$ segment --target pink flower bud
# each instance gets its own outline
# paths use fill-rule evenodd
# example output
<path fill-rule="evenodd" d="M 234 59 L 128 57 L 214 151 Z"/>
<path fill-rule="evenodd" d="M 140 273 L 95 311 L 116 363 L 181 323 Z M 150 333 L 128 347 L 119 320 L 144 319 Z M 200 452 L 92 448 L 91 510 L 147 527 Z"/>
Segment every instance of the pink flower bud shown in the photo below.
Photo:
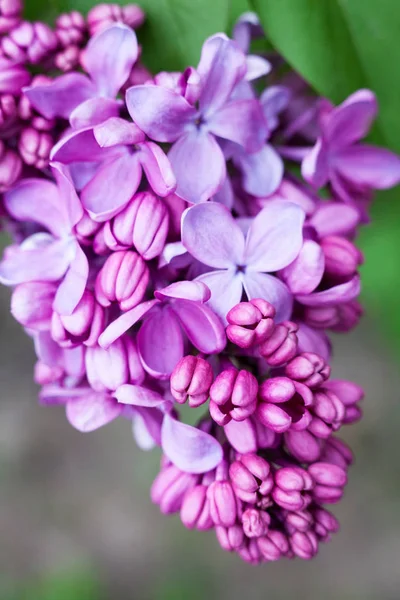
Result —
<path fill-rule="evenodd" d="M 61 51 L 57 53 L 54 59 L 54 63 L 56 67 L 60 70 L 64 72 L 68 72 L 72 70 L 77 68 L 79 65 L 80 54 L 81 52 L 79 47 L 74 45 L 70 45 Z"/>
<path fill-rule="evenodd" d="M 6 191 L 19 179 L 22 169 L 22 162 L 19 156 L 12 149 L 7 149 L 3 142 L 0 139 L 0 194 Z"/>
<path fill-rule="evenodd" d="M 243 544 L 238 550 L 239 556 L 246 562 L 256 565 L 261 563 L 263 559 L 262 555 L 257 544 L 257 540 L 253 538 L 254 539 L 245 539 Z"/>
<path fill-rule="evenodd" d="M 352 452 L 348 446 L 341 440 L 337 438 L 331 437 L 325 442 L 322 452 L 320 456 L 320 460 L 340 467 L 345 470 L 347 470 L 348 466 L 352 464 L 353 460 L 353 456 Z"/>
<path fill-rule="evenodd" d="M 246 536 L 250 538 L 257 538 L 265 535 L 268 531 L 271 520 L 270 516 L 267 512 L 263 511 L 253 508 L 249 508 L 244 511 L 242 516 L 242 520 L 243 530 Z"/>
<path fill-rule="evenodd" d="M 106 28 L 116 22 L 122 22 L 134 29 L 140 27 L 143 23 L 145 19 L 145 14 L 139 6 L 133 4 L 122 7 L 116 4 L 99 4 L 90 10 L 87 17 L 90 33 L 93 36 Z"/>
<path fill-rule="evenodd" d="M 315 522 L 314 528 L 317 535 L 319 539 L 325 541 L 329 540 L 330 534 L 335 533 L 339 530 L 339 523 L 335 517 L 328 511 L 324 509 L 316 509 L 313 513 L 314 518 Z"/>
<path fill-rule="evenodd" d="M 268 427 L 278 433 L 283 433 L 289 429 L 302 430 L 307 427 L 311 419 L 307 407 L 311 405 L 313 401 L 312 393 L 307 386 L 292 380 L 286 377 L 277 377 L 268 379 L 262 383 L 259 389 L 259 399 L 262 401 L 257 405 L 256 417 L 264 426 Z"/>
<path fill-rule="evenodd" d="M 216 526 L 215 529 L 216 535 L 219 543 L 222 548 L 227 551 L 230 552 L 240 549 L 244 542 L 244 535 L 243 528 L 236 524 L 230 527 Z"/>
<path fill-rule="evenodd" d="M 304 532 L 296 531 L 290 538 L 290 546 L 295 555 L 305 560 L 309 560 L 315 556 L 318 550 L 318 543 L 316 535 L 312 531 Z"/>
<path fill-rule="evenodd" d="M 286 535 L 282 532 L 275 530 L 270 530 L 266 536 L 260 537 L 257 541 L 258 547 L 264 559 L 268 561 L 275 561 L 286 555 L 289 550 L 289 544 Z"/>
<path fill-rule="evenodd" d="M 21 93 L 21 89 L 28 84 L 31 78 L 30 75 L 23 65 L 18 64 L 14 61 L 1 56 L 0 57 L 0 93 L 8 93 L 18 95 Z"/>
<path fill-rule="evenodd" d="M 77 11 L 73 11 L 69 13 L 64 13 L 59 16 L 56 21 L 55 33 L 61 46 L 65 48 L 72 46 L 78 46 L 82 44 L 84 40 L 86 29 L 86 24 L 85 19 L 82 14 Z"/>
<path fill-rule="evenodd" d="M 210 506 L 210 511 L 211 517 L 215 525 L 220 525 L 224 527 L 230 527 L 234 525 L 237 517 L 237 502 L 235 493 L 230 482 L 228 481 L 215 481 L 208 486 L 207 496 Z"/>
<path fill-rule="evenodd" d="M 142 257 L 135 252 L 131 251 L 119 251 L 111 254 L 98 274 L 96 279 L 95 290 L 96 297 L 99 303 L 104 307 L 108 306 L 113 302 L 118 302 L 119 306 L 122 311 L 127 311 L 139 304 L 143 298 L 149 281 L 149 272 L 145 262 Z"/>
<path fill-rule="evenodd" d="M 308 468 L 308 472 L 314 480 L 315 484 L 312 493 L 314 499 L 319 503 L 334 503 L 339 501 L 343 494 L 343 489 L 347 482 L 347 476 L 346 471 L 337 465 L 322 462 L 318 462 L 313 464 Z"/>
<path fill-rule="evenodd" d="M 323 358 L 314 353 L 308 352 L 299 355 L 292 359 L 285 367 L 285 374 L 290 378 L 306 385 L 311 388 L 315 388 L 320 386 L 325 381 L 329 378 L 331 370 L 329 365 L 327 365 Z"/>
<path fill-rule="evenodd" d="M 325 273 L 335 279 L 348 278 L 352 277 L 356 272 L 358 267 L 363 261 L 362 253 L 348 239 L 341 237 L 332 235 L 322 239 L 321 244 L 325 259 Z"/>
<path fill-rule="evenodd" d="M 235 461 L 230 465 L 229 476 L 235 491 L 237 497 L 245 502 L 254 504 L 268 497 L 274 485 L 274 483 L 269 463 L 264 459 L 255 454 L 246 454 L 240 456 L 240 460 Z"/>
<path fill-rule="evenodd" d="M 310 512 L 306 510 L 299 511 L 287 511 L 285 514 L 285 521 L 287 525 L 287 529 L 289 533 L 293 533 L 296 531 L 308 531 L 313 524 L 313 518 Z"/>
<path fill-rule="evenodd" d="M 261 344 L 270 337 L 274 328 L 273 318 L 275 317 L 275 310 L 273 306 L 265 300 L 259 299 L 255 299 L 248 302 L 242 302 L 233 307 L 227 314 L 227 320 L 229 324 L 226 329 L 227 336 L 232 343 L 242 348 L 249 348 L 253 346 Z"/>
<path fill-rule="evenodd" d="M 303 469 L 299 467 L 284 467 L 275 472 L 275 486 L 272 492 L 272 496 L 275 502 L 284 509 L 291 511 L 297 511 L 302 510 L 310 504 L 311 498 L 306 492 L 312 489 L 313 485 L 312 477 Z"/>
<path fill-rule="evenodd" d="M 198 478 L 197 476 L 181 471 L 173 465 L 162 468 L 160 472 L 155 479 L 151 488 L 151 498 L 153 503 L 158 504 L 162 513 L 167 514 L 178 512 L 181 508 L 183 500 L 188 489 L 192 488 L 196 485 Z"/>
<path fill-rule="evenodd" d="M 38 131 L 32 127 L 28 127 L 21 132 L 18 144 L 18 149 L 22 158 L 26 164 L 41 169 L 45 168 L 48 164 L 50 151 L 53 145 L 53 141 L 52 137 L 49 133 Z"/>
<path fill-rule="evenodd" d="M 142 192 L 135 195 L 129 204 L 117 215 L 105 225 L 104 234 L 106 244 L 112 249 L 128 248 L 133 246 L 145 260 L 151 260 L 162 252 L 168 232 L 169 217 L 167 208 L 162 199 L 149 192 Z"/>
<path fill-rule="evenodd" d="M 134 340 L 127 335 L 124 335 L 113 343 L 106 349 L 104 349 L 97 345 L 91 347 L 86 350 L 85 359 L 87 378 L 92 388 L 97 391 L 103 391 L 105 390 L 114 391 L 120 386 L 128 383 L 139 384 L 143 382 L 144 378 L 144 371 L 140 361 Z"/>
<path fill-rule="evenodd" d="M 0 95 L 0 127 L 5 128 L 10 125 L 12 125 L 15 120 L 17 116 L 17 108 L 16 104 L 15 99 L 11 94 L 6 93 Z"/>
<path fill-rule="evenodd" d="M 276 326 L 272 334 L 258 349 L 261 355 L 267 362 L 270 366 L 282 366 L 296 355 L 298 341 L 296 333 L 298 329 L 298 325 L 290 321 L 285 321 Z"/>
<path fill-rule="evenodd" d="M 79 303 L 71 315 L 66 316 L 53 312 L 51 327 L 52 338 L 63 347 L 72 347 L 83 344 L 89 347 L 95 345 L 105 326 L 105 317 L 103 308 L 97 303 L 92 292 L 86 290 Z"/>
<path fill-rule="evenodd" d="M 182 505 L 180 515 L 182 522 L 187 528 L 191 529 L 195 528 L 199 530 L 206 530 L 212 528 L 214 524 L 210 514 L 209 503 L 207 497 L 207 487 L 203 485 L 198 485 L 186 491 Z"/>
<path fill-rule="evenodd" d="M 50 53 L 56 49 L 58 42 L 56 35 L 47 25 L 41 22 L 32 22 L 23 21 L 17 27 L 12 30 L 8 36 L 2 39 L 1 44 L 1 48 L 5 56 L 18 62 L 25 62 L 26 60 L 34 64 L 38 63 Z"/>
<path fill-rule="evenodd" d="M 321 446 L 317 439 L 308 430 L 300 431 L 295 431 L 289 430 L 284 435 L 285 443 L 289 451 L 295 458 L 301 462 L 305 462 L 309 463 L 314 462 L 320 458 L 321 454 Z"/>
<path fill-rule="evenodd" d="M 189 406 L 196 407 L 207 401 L 213 379 L 213 373 L 211 365 L 201 357 L 189 355 L 184 357 L 179 361 L 171 375 L 170 383 L 171 387 L 171 393 L 175 400 L 181 404 L 185 403 L 188 399 Z"/>
<path fill-rule="evenodd" d="M 9 32 L 18 25 L 21 18 L 22 10 L 23 6 L 21 0 L 0 0 L 0 34 L 5 34 Z"/>
<path fill-rule="evenodd" d="M 311 411 L 313 419 L 309 429 L 318 437 L 325 438 L 329 437 L 332 431 L 337 431 L 341 426 L 345 417 L 345 408 L 343 404 L 336 395 L 335 393 L 328 389 L 320 388 L 314 395 L 314 403 Z"/>
<path fill-rule="evenodd" d="M 210 389 L 210 413 L 213 419 L 220 425 L 226 425 L 232 419 L 238 421 L 242 421 L 251 415 L 256 410 L 258 385 L 257 379 L 249 372 L 245 370 L 238 371 L 236 368 L 230 367 L 219 374 L 216 378 Z"/>
<path fill-rule="evenodd" d="M 56 284 L 49 282 L 27 282 L 19 285 L 14 289 L 11 300 L 11 312 L 16 320 L 25 327 L 38 331 L 49 330 L 53 311 L 52 306 L 57 288 Z"/>
<path fill-rule="evenodd" d="M 60 365 L 50 366 L 41 361 L 37 361 L 34 367 L 34 381 L 39 385 L 45 385 L 59 381 L 63 377 L 64 373 L 64 370 Z"/>

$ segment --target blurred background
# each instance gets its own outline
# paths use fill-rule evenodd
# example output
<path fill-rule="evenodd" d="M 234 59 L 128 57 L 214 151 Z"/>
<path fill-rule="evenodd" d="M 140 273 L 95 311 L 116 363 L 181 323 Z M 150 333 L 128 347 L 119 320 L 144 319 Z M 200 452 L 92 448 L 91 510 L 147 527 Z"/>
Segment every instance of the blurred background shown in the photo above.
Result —
<path fill-rule="evenodd" d="M 212 534 L 186 531 L 177 517 L 165 517 L 149 502 L 149 488 L 158 469 L 159 453 L 142 453 L 135 447 L 128 422 L 118 421 L 94 433 L 81 434 L 68 425 L 62 408 L 40 408 L 37 403 L 37 389 L 32 380 L 34 356 L 30 341 L 9 313 L 9 290 L 0 288 L 0 600 L 95 600 L 123 598 L 137 600 L 259 599 L 356 600 L 400 600 L 400 474 L 398 446 L 400 422 L 400 309 L 400 193 L 396 190 L 377 197 L 372 212 L 372 225 L 365 228 L 360 240 L 367 259 L 362 271 L 367 315 L 355 332 L 334 339 L 334 377 L 351 379 L 365 387 L 364 420 L 343 433 L 357 456 L 344 499 L 335 511 L 343 528 L 312 562 L 295 561 L 251 567 L 221 550 Z M 357 87 L 368 86 L 378 93 L 382 113 L 372 138 L 394 150 L 400 151 L 400 45 L 398 41 L 400 14 L 398 0 L 313 3 L 313 12 L 307 11 L 311 0 L 230 0 L 180 0 L 176 2 L 140 1 L 150 15 L 142 36 L 148 64 L 155 67 L 160 55 L 168 68 L 180 68 L 182 63 L 196 64 L 201 42 L 208 34 L 227 28 L 244 9 L 258 8 L 271 41 L 317 90 L 338 102 Z M 86 10 L 95 3 L 90 0 L 27 0 L 29 17 L 51 19 L 56 13 L 74 8 Z M 177 17 L 182 37 L 179 49 L 170 34 L 168 23 Z M 306 37 L 301 9 L 308 20 Z"/>

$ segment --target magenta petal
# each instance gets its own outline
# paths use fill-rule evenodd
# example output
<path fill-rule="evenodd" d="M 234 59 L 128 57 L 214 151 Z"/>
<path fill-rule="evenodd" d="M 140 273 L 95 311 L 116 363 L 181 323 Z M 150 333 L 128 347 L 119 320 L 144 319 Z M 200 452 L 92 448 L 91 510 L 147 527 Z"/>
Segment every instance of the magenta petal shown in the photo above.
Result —
<path fill-rule="evenodd" d="M 115 419 L 121 414 L 123 407 L 115 400 L 106 394 L 98 393 L 92 393 L 88 392 L 83 398 L 75 399 L 67 404 L 66 409 L 66 416 L 71 425 L 81 432 L 88 432 L 93 431 L 107 424 Z"/>
<path fill-rule="evenodd" d="M 168 155 L 177 180 L 176 194 L 185 200 L 193 204 L 205 202 L 211 198 L 221 187 L 226 177 L 226 168 L 225 159 L 222 151 L 214 137 L 206 132 L 194 130 L 181 137 L 171 148 Z"/>
<path fill-rule="evenodd" d="M 82 103 L 71 112 L 70 121 L 71 126 L 75 129 L 81 129 L 101 123 L 112 117 L 117 117 L 119 113 L 119 103 L 115 100 L 107 98 L 99 98 L 91 98 Z"/>
<path fill-rule="evenodd" d="M 169 403 L 158 393 L 150 389 L 137 385 L 124 384 L 124 385 L 119 386 L 113 395 L 120 403 L 125 404 L 144 407 L 160 407 Z"/>
<path fill-rule="evenodd" d="M 76 251 L 75 256 L 71 263 L 63 280 L 59 286 L 54 301 L 54 310 L 61 315 L 70 315 L 75 309 L 82 297 L 85 290 L 89 274 L 89 265 L 87 257 L 76 241 Z"/>
<path fill-rule="evenodd" d="M 295 260 L 281 271 L 281 275 L 290 290 L 293 294 L 309 294 L 317 288 L 321 281 L 324 271 L 325 264 L 323 251 L 320 245 L 312 240 L 305 240 L 302 248 L 299 254 Z"/>
<path fill-rule="evenodd" d="M 211 294 L 210 291 L 205 284 L 199 281 L 178 281 L 160 290 L 156 290 L 154 293 L 155 297 L 161 300 L 166 298 L 183 299 L 204 303 L 209 299 Z"/>
<path fill-rule="evenodd" d="M 236 277 L 234 269 L 223 271 L 213 271 L 200 276 L 197 281 L 202 281 L 211 290 L 211 297 L 208 303 L 213 310 L 222 320 L 226 325 L 226 315 L 233 306 L 240 302 L 243 291 L 242 279 L 240 275 Z"/>
<path fill-rule="evenodd" d="M 152 139 L 159 142 L 174 142 L 182 135 L 187 125 L 193 122 L 196 116 L 196 111 L 194 107 L 189 104 L 187 100 L 172 90 L 160 86 L 148 85 L 139 85 L 129 88 L 126 94 L 126 104 L 129 112 L 134 122 Z"/>
<path fill-rule="evenodd" d="M 289 202 L 271 201 L 261 210 L 252 223 L 247 236 L 245 255 L 246 270 L 270 272 L 276 271 L 290 264 L 300 252 L 303 240 L 302 231 L 305 215 L 304 211 L 298 205 Z"/>
<path fill-rule="evenodd" d="M 140 329 L 137 337 L 138 349 L 144 369 L 152 376 L 159 379 L 165 379 L 169 377 L 176 365 L 183 356 L 184 351 L 182 331 L 179 322 L 174 313 L 169 307 L 164 307 L 163 309 L 155 311 L 145 320 Z"/>
<path fill-rule="evenodd" d="M 113 116 L 94 127 L 93 131 L 95 139 L 100 147 L 111 147 L 119 144 L 126 145 L 133 145 L 144 141 L 145 137 L 144 133 L 133 123 L 119 117 Z"/>
<path fill-rule="evenodd" d="M 78 131 L 72 131 L 61 138 L 57 144 L 52 149 L 50 157 L 52 161 L 58 161 L 62 163 L 67 164 L 78 162 L 99 162 L 116 155 L 117 153 L 121 153 L 120 149 L 113 149 L 101 148 L 95 138 L 93 128 L 91 127 Z"/>
<path fill-rule="evenodd" d="M 13 188 L 6 193 L 4 197 L 4 204 L 9 214 L 17 220 L 38 223 L 55 235 L 59 237 L 69 232 L 69 224 L 63 216 L 60 204 L 59 190 L 51 181 L 43 179 L 24 179 L 16 184 Z"/>
<path fill-rule="evenodd" d="M 111 218 L 121 211 L 130 200 L 137 190 L 142 176 L 142 170 L 136 154 L 132 156 L 127 153 L 113 159 L 103 164 L 82 191 L 81 196 L 83 205 L 88 212 L 92 219 L 98 222 L 103 222 Z"/>
<path fill-rule="evenodd" d="M 276 277 L 262 273 L 248 272 L 244 275 L 243 283 L 246 293 L 249 299 L 261 298 L 271 303 L 274 307 L 276 311 L 275 321 L 279 323 L 290 318 L 293 304 L 293 298 L 286 285 Z"/>
<path fill-rule="evenodd" d="M 253 452 L 257 452 L 258 449 L 256 433 L 256 429 L 249 418 L 239 422 L 232 420 L 226 425 L 224 427 L 224 431 L 228 440 L 236 451 L 242 454 Z"/>
<path fill-rule="evenodd" d="M 275 192 L 281 184 L 284 170 L 283 160 L 270 144 L 265 144 L 259 152 L 250 154 L 243 152 L 234 157 L 234 162 L 237 163 L 242 172 L 243 180 L 243 186 L 246 192 L 257 197 L 263 197 L 268 196 Z"/>
<path fill-rule="evenodd" d="M 192 256 L 206 265 L 217 268 L 229 268 L 243 264 L 244 238 L 238 225 L 228 209 L 218 203 L 203 203 L 186 210 L 182 217 L 182 243 Z"/>
<path fill-rule="evenodd" d="M 400 157 L 386 149 L 368 145 L 356 145 L 340 150 L 340 154 L 335 157 L 334 164 L 335 168 L 339 171 L 340 175 L 349 181 L 361 186 L 365 186 L 375 189 L 385 189 L 390 188 L 400 183 Z"/>
<path fill-rule="evenodd" d="M 245 148 L 247 152 L 257 152 L 261 149 L 267 138 L 268 134 L 268 130 L 260 104 L 258 100 L 249 100 L 245 99 L 228 103 L 223 107 L 208 120 L 207 126 L 212 133 L 217 136 L 237 143 Z"/>
<path fill-rule="evenodd" d="M 308 306 L 327 306 L 339 304 L 353 300 L 360 294 L 361 288 L 360 279 L 359 275 L 355 275 L 350 281 L 335 286 L 326 290 L 307 295 L 299 295 L 295 298 L 302 304 Z"/>
<path fill-rule="evenodd" d="M 140 143 L 139 159 L 148 181 L 151 187 L 156 194 L 162 197 L 166 197 L 174 191 L 176 187 L 176 179 L 170 162 L 163 150 L 156 144 L 151 142 Z"/>
<path fill-rule="evenodd" d="M 164 418 L 162 429 L 162 447 L 165 454 L 170 461 L 182 471 L 195 474 L 200 473 L 204 473 L 213 469 L 222 461 L 222 448 L 218 441 L 213 437 L 207 433 L 189 425 L 180 422 L 174 419 L 167 414 Z"/>
<path fill-rule="evenodd" d="M 61 117 L 68 119 L 73 109 L 83 102 L 96 95 L 96 89 L 94 85 L 85 75 L 78 73 L 70 73 L 56 78 L 52 83 L 25 88 L 24 92 L 32 105 L 37 111 L 47 118 Z"/>
<path fill-rule="evenodd" d="M 87 46 L 84 58 L 84 64 L 85 68 L 95 83 L 99 95 L 108 97 L 115 98 L 118 92 L 127 80 L 131 72 L 132 68 L 138 57 L 138 46 L 135 32 L 129 27 L 121 23 L 117 23 L 92 37 Z"/>
<path fill-rule="evenodd" d="M 120 338 L 125 332 L 137 322 L 152 308 L 159 302 L 156 300 L 151 300 L 142 303 L 130 310 L 122 314 L 122 315 L 112 322 L 108 326 L 100 336 L 98 342 L 100 346 L 106 349 L 116 340 Z"/>
<path fill-rule="evenodd" d="M 222 322 L 209 306 L 187 300 L 178 300 L 173 306 L 174 311 L 191 343 L 200 351 L 206 354 L 212 354 L 221 352 L 226 344 L 226 340 L 225 329 Z"/>
<path fill-rule="evenodd" d="M 374 93 L 367 89 L 361 89 L 349 96 L 342 104 L 331 111 L 326 123 L 325 134 L 327 138 L 333 147 L 338 148 L 350 145 L 358 141 L 366 136 L 377 114 L 378 109 L 376 97 Z"/>
<path fill-rule="evenodd" d="M 326 185 L 329 179 L 329 154 L 320 138 L 315 145 L 306 155 L 302 161 L 301 168 L 301 172 L 303 177 L 308 183 L 316 188 L 320 188 Z"/>

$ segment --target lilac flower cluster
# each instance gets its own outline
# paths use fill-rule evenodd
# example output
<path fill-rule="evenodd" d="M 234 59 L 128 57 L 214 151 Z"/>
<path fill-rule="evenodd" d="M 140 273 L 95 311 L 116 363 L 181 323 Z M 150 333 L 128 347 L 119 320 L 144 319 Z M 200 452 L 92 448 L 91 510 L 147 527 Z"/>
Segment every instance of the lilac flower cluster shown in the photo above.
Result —
<path fill-rule="evenodd" d="M 367 221 L 372 192 L 400 183 L 400 159 L 389 151 L 361 143 L 378 111 L 374 93 L 360 89 L 337 107 L 311 95 L 307 85 L 294 72 L 277 82 L 274 68 L 282 59 L 249 54 L 252 35 L 263 35 L 255 14 L 245 14 L 234 27 L 233 39 L 218 33 L 204 42 L 199 64 L 180 73 L 162 72 L 151 76 L 139 62 L 140 49 L 133 29 L 144 20 L 138 7 L 97 6 L 85 19 L 76 12 L 58 18 L 55 33 L 41 25 L 22 22 L 18 5 L 6 0 L 0 4 L 2 34 L 0 72 L 3 158 L 1 164 L 4 225 L 14 238 L 0 264 L 0 282 L 12 287 L 11 312 L 33 340 L 37 356 L 35 375 L 42 405 L 63 405 L 69 422 L 80 431 L 92 431 L 120 417 L 131 420 L 135 439 L 143 450 L 160 445 L 164 455 L 150 494 L 163 513 L 179 513 L 186 528 L 213 529 L 221 546 L 253 564 L 297 556 L 309 560 L 339 527 L 336 519 L 324 506 L 341 500 L 352 453 L 335 433 L 361 417 L 362 388 L 349 381 L 330 379 L 330 331 L 348 332 L 361 317 L 359 268 L 364 258 L 354 243 L 360 225 Z M 19 145 L 7 144 L 22 132 L 22 106 L 40 140 L 47 139 L 45 151 L 29 145 L 30 163 Z M 25 65 L 45 61 L 63 73 L 31 80 Z M 195 427 L 183 420 L 194 407 L 203 412 Z M 16 104 L 9 126 L 6 107 Z"/>

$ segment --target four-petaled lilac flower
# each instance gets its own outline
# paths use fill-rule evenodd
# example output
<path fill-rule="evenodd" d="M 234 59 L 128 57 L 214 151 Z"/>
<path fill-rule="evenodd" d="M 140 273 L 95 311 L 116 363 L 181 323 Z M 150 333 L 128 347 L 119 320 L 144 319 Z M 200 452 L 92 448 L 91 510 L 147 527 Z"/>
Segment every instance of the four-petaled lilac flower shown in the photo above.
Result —
<path fill-rule="evenodd" d="M 317 188 L 324 187 L 329 181 L 335 193 L 340 199 L 352 203 L 357 195 L 367 192 L 372 189 L 385 189 L 397 185 L 400 181 L 400 161 L 399 157 L 386 149 L 366 144 L 360 144 L 359 141 L 366 136 L 377 113 L 377 104 L 375 94 L 368 89 L 358 91 L 351 95 L 340 105 L 335 108 L 327 99 L 321 103 L 319 115 L 320 136 L 312 150 L 307 154 L 302 163 L 302 174 L 305 180 Z"/>
<path fill-rule="evenodd" d="M 302 230 L 304 219 L 304 211 L 297 205 L 287 202 L 270 202 L 257 216 L 252 222 L 246 236 L 238 223 L 224 206 L 216 203 L 204 203 L 187 209 L 182 218 L 182 243 L 193 257 L 216 270 L 199 276 L 198 280 L 204 282 L 211 290 L 210 305 L 225 322 L 227 313 L 232 307 L 240 302 L 244 289 L 248 299 L 261 298 L 271 303 L 276 309 L 276 321 L 282 321 L 290 318 L 292 307 L 292 296 L 284 283 L 270 274 L 290 264 L 297 257 L 302 245 Z"/>
<path fill-rule="evenodd" d="M 38 232 L 28 236 L 19 247 L 12 247 L 0 264 L 0 281 L 6 285 L 15 285 L 26 282 L 37 281 L 61 281 L 55 296 L 54 309 L 61 314 L 70 315 L 79 302 L 85 290 L 89 269 L 88 261 L 73 232 L 74 227 L 83 215 L 83 209 L 66 168 L 55 162 L 52 166 L 57 185 L 45 179 L 24 179 L 7 193 L 4 200 L 7 211 L 14 218 L 21 221 L 28 221 L 48 230 L 48 232 Z"/>
<path fill-rule="evenodd" d="M 89 77 L 79 73 L 69 73 L 56 78 L 51 84 L 26 88 L 25 93 L 34 108 L 47 118 L 62 117 L 70 120 L 72 127 L 77 128 L 85 127 L 99 123 L 113 116 L 118 116 L 120 103 L 115 99 L 119 91 L 128 79 L 132 68 L 138 57 L 138 46 L 136 36 L 132 29 L 121 23 L 117 23 L 98 34 L 90 40 L 85 51 L 83 63 Z"/>
<path fill-rule="evenodd" d="M 172 284 L 164 289 L 155 291 L 155 300 L 147 301 L 126 312 L 108 326 L 99 339 L 99 344 L 103 347 L 107 347 L 141 319 L 143 321 L 137 336 L 138 351 L 145 370 L 154 377 L 158 379 L 168 379 L 175 367 L 185 354 L 185 336 L 201 352 L 208 354 L 218 353 L 223 349 L 226 343 L 225 331 L 222 323 L 212 310 L 205 303 L 210 299 L 210 291 L 204 283 L 183 281 Z"/>
<path fill-rule="evenodd" d="M 238 46 L 224 35 L 220 34 L 208 39 L 203 46 L 201 59 L 197 69 L 201 79 L 201 91 L 197 107 L 190 104 L 185 98 L 174 91 L 160 86 L 148 85 L 134 86 L 127 91 L 126 99 L 127 107 L 134 122 L 152 139 L 159 142 L 173 142 L 169 157 L 177 179 L 177 194 L 190 203 L 206 202 L 223 185 L 226 175 L 226 166 L 223 152 L 218 142 L 219 138 L 237 143 L 251 153 L 260 150 L 267 136 L 268 132 L 260 104 L 257 99 L 232 99 L 232 94 L 237 84 L 245 78 L 247 69 L 245 56 Z"/>

